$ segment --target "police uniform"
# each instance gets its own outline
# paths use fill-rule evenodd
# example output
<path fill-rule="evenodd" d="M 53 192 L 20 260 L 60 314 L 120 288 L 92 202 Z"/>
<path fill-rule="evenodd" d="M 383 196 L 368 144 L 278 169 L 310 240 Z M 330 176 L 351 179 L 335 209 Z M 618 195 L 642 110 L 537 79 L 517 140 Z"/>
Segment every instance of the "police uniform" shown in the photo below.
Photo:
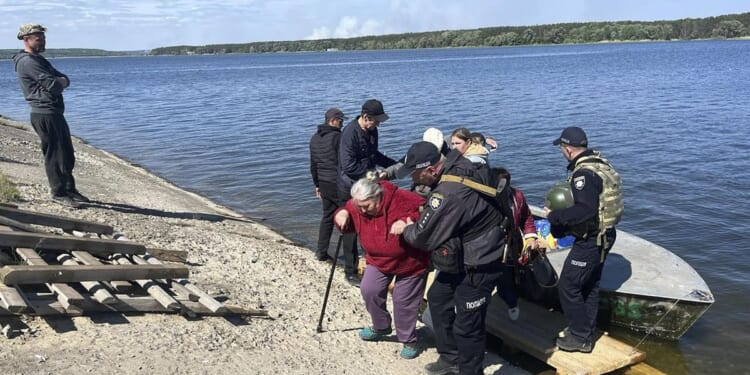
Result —
<path fill-rule="evenodd" d="M 460 374 L 481 374 L 485 348 L 485 318 L 492 291 L 497 284 L 501 270 L 500 260 L 504 239 L 504 232 L 498 225 L 502 215 L 487 197 L 461 183 L 455 182 L 442 182 L 436 186 L 428 198 L 418 222 L 406 227 L 402 238 L 414 247 L 432 251 L 434 261 L 436 255 L 454 252 L 458 254 L 456 268 L 452 269 L 449 265 L 434 264 L 439 271 L 428 293 L 429 306 L 436 338 L 436 345 L 442 361 L 458 367 Z M 473 169 L 472 163 L 457 151 L 448 153 L 442 174 L 464 173 Z"/>
<path fill-rule="evenodd" d="M 570 187 L 574 202 L 572 207 L 551 211 L 548 216 L 553 236 L 560 238 L 571 234 L 575 236 L 575 240 L 563 266 L 558 287 L 561 306 L 568 323 L 568 332 L 581 342 L 590 345 L 593 340 L 598 306 L 600 281 L 605 257 L 615 241 L 616 232 L 614 226 L 608 228 L 600 237 L 599 223 L 600 195 L 604 189 L 602 178 L 589 168 L 576 167 L 583 158 L 589 158 L 596 155 L 594 151 L 588 149 L 569 162 L 568 170 L 573 172 L 570 178 Z"/>

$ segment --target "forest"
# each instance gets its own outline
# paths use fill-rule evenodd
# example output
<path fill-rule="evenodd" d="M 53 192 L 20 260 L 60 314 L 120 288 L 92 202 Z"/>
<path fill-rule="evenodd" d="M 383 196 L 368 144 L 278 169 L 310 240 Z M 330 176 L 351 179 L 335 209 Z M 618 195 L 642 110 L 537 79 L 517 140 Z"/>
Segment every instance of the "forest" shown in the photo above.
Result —
<path fill-rule="evenodd" d="M 750 12 L 746 13 L 696 19 L 683 19 L 667 21 L 638 22 L 634 21 L 573 23 L 567 23 L 531 26 L 493 27 L 464 30 L 452 30 L 370 36 L 341 39 L 254 42 L 241 44 L 218 44 L 202 46 L 176 46 L 156 48 L 149 52 L 153 55 L 173 55 L 288 52 L 346 50 L 407 49 L 426 48 L 509 46 L 547 44 L 566 44 L 635 41 L 654 41 L 739 38 L 750 36 Z"/>

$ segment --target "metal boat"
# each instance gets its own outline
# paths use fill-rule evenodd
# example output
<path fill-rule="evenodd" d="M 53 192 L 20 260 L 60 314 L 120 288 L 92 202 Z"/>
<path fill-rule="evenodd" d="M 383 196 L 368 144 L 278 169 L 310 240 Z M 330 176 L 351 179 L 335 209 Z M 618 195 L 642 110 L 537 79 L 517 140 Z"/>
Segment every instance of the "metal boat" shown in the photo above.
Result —
<path fill-rule="evenodd" d="M 714 298 L 708 286 L 699 274 L 685 261 L 665 248 L 626 232 L 618 229 L 616 241 L 606 260 L 600 286 L 600 298 L 599 321 L 600 325 L 611 324 L 670 340 L 677 340 L 696 322 L 714 302 Z M 570 247 L 553 250 L 547 253 L 551 263 L 559 275 Z M 531 207 L 534 215 L 540 217 L 545 216 L 543 210 L 537 207 Z"/>

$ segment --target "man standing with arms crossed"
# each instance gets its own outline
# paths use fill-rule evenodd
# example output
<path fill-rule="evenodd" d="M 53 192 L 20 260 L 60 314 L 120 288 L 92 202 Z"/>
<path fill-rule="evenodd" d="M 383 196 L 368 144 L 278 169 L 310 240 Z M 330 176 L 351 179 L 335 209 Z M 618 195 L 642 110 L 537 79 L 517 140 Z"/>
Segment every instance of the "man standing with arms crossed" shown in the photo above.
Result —
<path fill-rule="evenodd" d="M 75 163 L 74 151 L 68 125 L 63 114 L 65 109 L 62 92 L 71 84 L 68 77 L 54 68 L 41 54 L 46 50 L 46 28 L 37 24 L 24 24 L 20 28 L 16 39 L 24 41 L 24 50 L 13 56 L 15 68 L 24 97 L 31 107 L 30 120 L 33 128 L 40 138 L 46 172 L 52 195 L 52 200 L 64 205 L 77 208 L 79 202 L 90 202 L 87 198 L 77 191 L 72 171 Z"/>
<path fill-rule="evenodd" d="M 608 160 L 600 156 L 599 152 L 589 149 L 587 137 L 584 131 L 578 127 L 567 127 L 552 144 L 560 147 L 563 156 L 569 161 L 567 168 L 570 172 L 569 183 L 574 202 L 571 207 L 553 210 L 545 207 L 553 236 L 559 238 L 569 235 L 575 236 L 574 242 L 561 271 L 558 287 L 560 301 L 568 326 L 556 340 L 557 348 L 566 351 L 589 353 L 593 350 L 596 321 L 598 310 L 599 288 L 605 259 L 616 238 L 615 224 L 618 223 L 624 209 L 621 188 L 621 179 Z"/>
<path fill-rule="evenodd" d="M 362 105 L 361 114 L 352 120 L 342 131 L 339 152 L 339 166 L 337 183 L 339 192 L 339 201 L 342 206 L 351 198 L 350 190 L 354 182 L 364 177 L 368 171 L 374 170 L 376 166 L 389 167 L 397 162 L 378 151 L 378 125 L 390 118 L 384 111 L 382 103 L 375 99 L 369 99 Z M 355 233 L 348 233 L 343 235 L 343 251 L 346 259 L 345 268 L 346 280 L 352 285 L 358 287 L 360 282 L 357 273 L 358 254 L 357 237 Z"/>
<path fill-rule="evenodd" d="M 310 143 L 310 171 L 315 187 L 315 193 L 322 203 L 323 215 L 320 222 L 316 258 L 320 261 L 325 261 L 329 259 L 328 250 L 333 229 L 333 221 L 334 213 L 338 206 L 338 190 L 337 186 L 338 162 L 338 153 L 342 126 L 345 118 L 344 113 L 337 108 L 329 108 L 325 114 L 325 123 L 318 126 L 317 132 L 312 137 Z"/>
<path fill-rule="evenodd" d="M 492 291 L 496 287 L 502 271 L 501 258 L 505 234 L 501 226 L 505 219 L 498 206 L 494 205 L 495 188 L 480 183 L 475 166 L 457 150 L 452 150 L 443 159 L 436 146 L 428 142 L 419 142 L 412 145 L 408 151 L 404 164 L 397 172 L 397 177 L 411 176 L 414 183 L 433 187 L 418 221 L 396 221 L 391 228 L 391 234 L 402 234 L 405 241 L 416 248 L 431 252 L 433 265 L 439 271 L 428 293 L 429 307 L 436 339 L 437 350 L 440 355 L 437 361 L 424 366 L 430 375 L 464 374 L 482 374 L 486 340 L 485 319 Z"/>

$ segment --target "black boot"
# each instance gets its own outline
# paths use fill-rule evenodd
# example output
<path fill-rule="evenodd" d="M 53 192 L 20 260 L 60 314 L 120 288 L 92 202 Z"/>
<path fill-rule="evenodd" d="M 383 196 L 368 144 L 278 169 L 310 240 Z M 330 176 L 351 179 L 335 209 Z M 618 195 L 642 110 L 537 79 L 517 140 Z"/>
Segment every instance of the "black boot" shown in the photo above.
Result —
<path fill-rule="evenodd" d="M 575 352 L 590 353 L 593 349 L 593 340 L 589 339 L 583 339 L 569 333 L 564 336 L 556 338 L 556 344 L 559 349 L 565 351 L 571 352 Z"/>
<path fill-rule="evenodd" d="M 430 363 L 424 366 L 425 370 L 431 375 L 457 375 L 459 372 L 458 366 L 450 363 L 446 361 L 440 356 L 436 362 Z"/>

